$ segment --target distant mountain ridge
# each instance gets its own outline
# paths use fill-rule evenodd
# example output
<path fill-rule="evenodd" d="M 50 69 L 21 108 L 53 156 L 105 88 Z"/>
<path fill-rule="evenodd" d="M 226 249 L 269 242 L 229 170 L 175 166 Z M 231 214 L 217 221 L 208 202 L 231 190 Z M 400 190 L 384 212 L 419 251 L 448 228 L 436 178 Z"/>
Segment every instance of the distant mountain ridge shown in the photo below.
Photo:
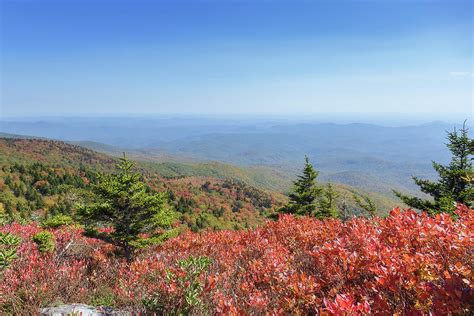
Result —
<path fill-rule="evenodd" d="M 281 191 L 290 187 L 292 178 L 287 175 L 265 167 L 237 167 L 216 162 L 204 163 L 188 163 L 168 161 L 164 162 L 154 162 L 152 158 L 143 160 L 141 156 L 137 158 L 134 152 L 130 152 L 128 157 L 139 160 L 138 168 L 148 175 L 157 175 L 166 183 L 174 183 L 176 179 L 184 179 L 184 181 L 203 183 L 207 181 L 214 183 L 220 183 L 220 181 L 230 181 L 236 183 L 242 183 L 261 190 Z M 102 170 L 111 170 L 116 158 L 73 144 L 68 144 L 60 141 L 38 140 L 26 137 L 20 138 L 16 134 L 15 138 L 0 138 L 0 148 L 3 148 L 0 157 L 0 163 L 13 159 L 28 162 L 38 161 L 45 163 L 74 169 L 84 164 L 92 168 Z M 387 211 L 393 207 L 402 204 L 397 200 L 384 194 L 359 189 L 355 187 L 336 183 L 335 188 L 350 201 L 352 194 L 367 194 L 373 198 L 381 210 Z M 93 142 L 93 147 L 109 150 L 113 149 L 112 155 L 118 156 L 123 153 L 108 145 L 103 146 Z M 272 193 L 280 201 L 286 199 L 279 193 Z"/>
<path fill-rule="evenodd" d="M 77 118 L 45 119 L 41 121 L 2 121 L 0 131 L 18 134 L 35 135 L 76 143 L 95 150 L 116 156 L 126 151 L 136 160 L 165 163 L 201 164 L 203 168 L 219 169 L 220 164 L 238 166 L 243 170 L 252 170 L 251 174 L 244 175 L 252 185 L 262 185 L 271 189 L 284 192 L 290 188 L 290 181 L 299 171 L 306 154 L 317 169 L 321 172 L 321 179 L 347 184 L 368 191 L 378 192 L 393 198 L 392 189 L 422 196 L 411 179 L 412 175 L 433 179 L 436 175 L 431 166 L 431 161 L 446 162 L 449 158 L 449 153 L 444 146 L 446 131 L 453 129 L 453 125 L 439 122 L 401 127 L 391 127 L 362 123 L 345 124 L 312 122 L 237 120 L 218 120 L 176 117 L 171 118 Z M 223 167 L 225 173 L 229 173 L 231 168 Z"/>

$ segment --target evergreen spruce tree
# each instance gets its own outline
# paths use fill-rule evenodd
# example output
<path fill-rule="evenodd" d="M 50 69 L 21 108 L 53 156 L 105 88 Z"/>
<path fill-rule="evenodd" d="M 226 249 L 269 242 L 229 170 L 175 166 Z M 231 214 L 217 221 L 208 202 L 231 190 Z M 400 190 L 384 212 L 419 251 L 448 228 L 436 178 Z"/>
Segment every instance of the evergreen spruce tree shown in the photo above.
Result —
<path fill-rule="evenodd" d="M 375 217 L 377 213 L 377 208 L 374 202 L 370 199 L 368 195 L 363 195 L 360 197 L 355 194 L 353 194 L 353 198 L 357 205 L 359 207 L 364 211 L 368 213 L 370 217 Z"/>
<path fill-rule="evenodd" d="M 329 218 L 338 218 L 338 211 L 336 201 L 339 196 L 339 193 L 335 191 L 330 183 L 328 183 L 323 191 L 322 196 L 319 203 L 319 209 L 317 209 L 314 216 L 320 219 Z"/>
<path fill-rule="evenodd" d="M 344 192 L 340 197 L 340 205 L 338 214 L 338 218 L 342 220 L 343 221 L 345 221 L 349 219 L 354 216 L 352 207 L 348 202 L 348 193 Z"/>
<path fill-rule="evenodd" d="M 294 187 L 289 196 L 290 202 L 280 212 L 302 215 L 308 215 L 310 216 L 315 214 L 318 207 L 318 200 L 323 190 L 317 185 L 316 179 L 319 173 L 316 171 L 310 163 L 308 157 L 305 157 L 305 164 L 302 175 L 298 176 L 298 179 L 294 183 Z"/>
<path fill-rule="evenodd" d="M 447 139 L 448 141 L 447 146 L 453 155 L 449 165 L 442 165 L 433 161 L 433 167 L 439 175 L 439 179 L 437 182 L 413 177 L 416 184 L 420 187 L 421 191 L 432 196 L 434 200 L 426 200 L 416 197 L 408 196 L 396 191 L 393 192 L 409 206 L 420 210 L 424 210 L 433 215 L 442 212 L 454 212 L 456 203 L 461 203 L 472 207 L 474 203 L 474 194 L 473 167 L 472 163 L 474 152 L 474 146 L 473 139 L 469 138 L 467 126 L 466 128 L 465 122 L 463 126 L 459 131 L 448 132 Z"/>
<path fill-rule="evenodd" d="M 132 259 L 135 249 L 153 238 L 158 239 L 164 237 L 163 232 L 170 228 L 175 219 L 175 213 L 169 205 L 166 192 L 160 193 L 148 192 L 148 186 L 141 181 L 141 175 L 133 171 L 134 164 L 124 156 L 117 165 L 118 173 L 100 176 L 98 184 L 92 186 L 96 196 L 94 202 L 80 206 L 78 213 L 80 218 L 86 229 L 86 234 L 112 244 L 120 248 L 128 261 Z M 98 232 L 99 227 L 113 227 L 113 232 Z M 146 233 L 151 235 L 145 241 L 140 235 Z"/>

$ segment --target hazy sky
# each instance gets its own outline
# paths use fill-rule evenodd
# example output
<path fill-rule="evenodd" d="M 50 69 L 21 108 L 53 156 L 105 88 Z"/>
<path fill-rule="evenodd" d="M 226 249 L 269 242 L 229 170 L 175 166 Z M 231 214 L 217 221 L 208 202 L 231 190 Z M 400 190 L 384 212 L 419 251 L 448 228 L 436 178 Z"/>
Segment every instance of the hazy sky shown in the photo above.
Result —
<path fill-rule="evenodd" d="M 433 113 L 441 116 L 450 113 L 473 117 L 473 1 L 326 1 L 119 1 L 15 1 L 1 0 L 1 116 L 12 116 L 48 114 L 71 115 L 76 114 L 211 113 L 230 114 L 234 113 L 293 114 L 326 112 Z"/>

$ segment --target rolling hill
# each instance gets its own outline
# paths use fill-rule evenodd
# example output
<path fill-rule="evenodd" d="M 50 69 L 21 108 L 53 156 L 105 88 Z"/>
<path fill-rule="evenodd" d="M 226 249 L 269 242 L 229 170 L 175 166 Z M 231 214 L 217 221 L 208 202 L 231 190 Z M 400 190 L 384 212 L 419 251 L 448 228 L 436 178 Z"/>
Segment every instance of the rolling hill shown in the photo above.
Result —
<path fill-rule="evenodd" d="M 113 172 L 116 158 L 78 146 L 58 141 L 12 138 L 0 138 L 0 186 L 3 190 L 0 194 L 0 213 L 13 218 L 27 220 L 31 218 L 41 220 L 61 212 L 73 216 L 76 202 L 90 197 L 90 184 L 97 181 L 97 172 Z M 218 229 L 229 229 L 253 227 L 263 222 L 267 215 L 284 203 L 285 199 L 283 195 L 252 187 L 242 181 L 212 177 L 208 175 L 202 175 L 166 177 L 156 171 L 152 163 L 138 163 L 137 167 L 152 190 L 169 192 L 171 202 L 181 214 L 181 223 L 194 230 L 207 228 Z"/>
<path fill-rule="evenodd" d="M 278 183 L 289 183 L 290 179 L 272 171 L 259 168 L 242 168 L 225 164 L 213 163 L 154 162 L 150 159 L 137 161 L 137 167 L 150 187 L 155 190 L 169 192 L 172 202 L 182 214 L 182 223 L 195 230 L 205 228 L 239 228 L 252 227 L 263 222 L 267 216 L 285 203 L 286 197 L 282 194 L 268 189 Z M 56 212 L 74 212 L 74 204 L 78 197 L 88 196 L 88 184 L 95 181 L 97 172 L 111 172 L 118 158 L 79 146 L 58 141 L 15 137 L 17 138 L 0 138 L 0 177 L 3 190 L 0 199 L 4 213 L 11 213 L 26 219 L 30 216 L 37 219 L 46 218 Z M 361 212 L 355 205 L 351 195 L 368 194 L 376 203 L 380 210 L 384 212 L 401 203 L 376 192 L 369 192 L 343 184 L 335 184 L 336 189 L 341 195 L 340 202 L 350 206 L 355 214 Z"/>
<path fill-rule="evenodd" d="M 226 118 L 216 118 L 171 116 L 167 117 L 115 117 L 103 118 L 71 117 L 13 120 L 0 122 L 0 132 L 39 136 L 76 143 L 107 154 L 118 155 L 125 150 L 136 160 L 165 163 L 161 168 L 173 176 L 177 167 L 166 163 L 182 163 L 187 175 L 201 163 L 200 169 L 223 170 L 219 173 L 230 174 L 237 172 L 221 165 L 237 166 L 246 173 L 234 175 L 244 178 L 249 184 L 283 192 L 288 190 L 294 177 L 302 167 L 303 157 L 307 155 L 324 180 L 346 184 L 366 191 L 377 192 L 393 199 L 392 189 L 416 195 L 421 194 L 411 179 L 412 175 L 433 179 L 436 175 L 431 166 L 432 160 L 444 163 L 449 160 L 449 154 L 444 145 L 447 130 L 451 130 L 456 124 L 433 122 L 428 124 L 397 126 L 386 126 L 362 123 L 327 123 L 304 119 Z M 197 175 L 211 172 L 206 170 Z"/>

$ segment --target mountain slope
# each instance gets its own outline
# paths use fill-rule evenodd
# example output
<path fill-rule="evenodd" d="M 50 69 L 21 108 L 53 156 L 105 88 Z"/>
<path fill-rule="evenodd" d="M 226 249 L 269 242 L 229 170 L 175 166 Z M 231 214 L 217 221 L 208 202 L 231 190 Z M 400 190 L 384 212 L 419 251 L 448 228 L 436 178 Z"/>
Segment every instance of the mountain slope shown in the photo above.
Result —
<path fill-rule="evenodd" d="M 92 141 L 120 147 L 136 152 L 140 159 L 161 162 L 179 162 L 190 163 L 216 161 L 222 163 L 254 168 L 253 175 L 246 175 L 256 185 L 268 185 L 273 190 L 286 191 L 289 187 L 291 178 L 300 171 L 304 155 L 308 156 L 323 178 L 336 182 L 351 183 L 364 190 L 372 191 L 374 186 L 365 182 L 354 183 L 360 173 L 378 181 L 377 191 L 390 196 L 392 188 L 412 194 L 420 194 L 410 177 L 414 176 L 426 178 L 437 177 L 431 166 L 432 160 L 444 163 L 449 160 L 449 154 L 444 145 L 447 130 L 451 130 L 455 125 L 436 121 L 429 124 L 393 127 L 359 123 L 347 124 L 324 123 L 308 120 L 246 118 L 158 117 L 72 118 L 45 118 L 40 121 L 34 120 L 4 121 L 0 123 L 0 130 L 5 132 L 34 135 L 69 141 Z M 268 169 L 278 170 L 286 181 L 270 181 Z M 114 149 L 88 144 L 98 151 L 114 151 Z M 262 175 L 257 176 L 261 166 L 267 168 Z M 265 180 L 259 181 L 265 175 Z"/>
<path fill-rule="evenodd" d="M 243 210 L 239 213 L 223 217 L 217 226 L 229 227 L 229 222 L 247 223 L 253 225 L 263 220 L 263 217 L 285 203 L 286 197 L 276 191 L 288 190 L 291 185 L 290 173 L 280 173 L 270 168 L 260 167 L 254 167 L 242 168 L 215 162 L 207 163 L 177 162 L 155 162 L 153 157 L 137 156 L 137 150 L 128 155 L 134 159 L 142 159 L 137 162 L 137 167 L 150 185 L 157 190 L 167 190 L 175 193 L 175 204 L 193 214 L 190 226 L 194 225 L 197 217 L 196 213 L 221 214 L 222 210 L 235 213 L 235 210 Z M 8 167 L 15 163 L 29 166 L 36 162 L 43 164 L 45 169 L 58 169 L 69 174 L 84 177 L 85 172 L 93 173 L 98 171 L 112 172 L 117 158 L 76 145 L 55 141 L 44 140 L 0 138 L 0 166 Z M 351 195 L 367 195 L 375 201 L 380 210 L 384 213 L 392 208 L 401 204 L 398 200 L 384 194 L 360 189 L 350 185 L 335 182 L 335 188 L 341 195 L 341 201 L 349 205 L 355 213 L 359 212 Z M 93 144 L 103 150 L 113 150 L 112 154 L 118 156 L 120 151 L 112 147 Z M 58 203 L 63 197 L 50 197 L 48 205 Z M 14 178 L 19 181 L 18 173 Z M 210 222 L 216 220 L 211 217 Z"/>
<path fill-rule="evenodd" d="M 0 138 L 0 214 L 19 219 L 42 219 L 60 213 L 73 215 L 76 203 L 81 200 L 91 198 L 90 184 L 97 181 L 97 172 L 112 172 L 117 159 L 79 146 L 56 141 L 25 139 L 12 139 Z M 137 167 L 144 176 L 144 179 L 152 190 L 169 192 L 171 202 L 181 214 L 181 223 L 194 230 L 206 228 L 220 229 L 247 228 L 263 223 L 265 217 L 283 204 L 285 200 L 283 195 L 254 188 L 241 181 L 220 179 L 207 176 L 196 176 L 169 178 L 163 177 L 147 164 L 138 163 Z"/>

